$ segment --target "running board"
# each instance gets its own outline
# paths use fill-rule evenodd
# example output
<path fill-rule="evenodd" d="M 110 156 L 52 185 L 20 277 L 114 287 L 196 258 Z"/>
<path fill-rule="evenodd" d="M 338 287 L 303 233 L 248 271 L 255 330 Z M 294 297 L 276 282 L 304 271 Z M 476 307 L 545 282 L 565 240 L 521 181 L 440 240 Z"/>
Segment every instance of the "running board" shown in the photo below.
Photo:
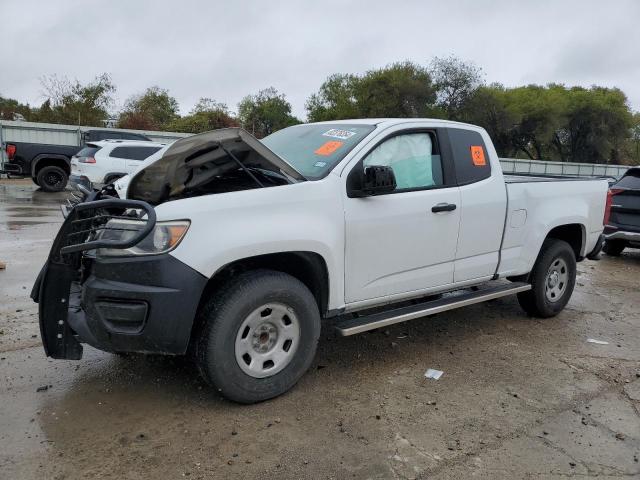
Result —
<path fill-rule="evenodd" d="M 532 285 L 522 282 L 511 283 L 472 291 L 465 290 L 448 294 L 439 299 L 393 309 L 364 316 L 339 320 L 335 327 L 340 336 L 348 336 L 371 330 L 389 326 L 395 324 L 471 305 L 530 290 Z"/>

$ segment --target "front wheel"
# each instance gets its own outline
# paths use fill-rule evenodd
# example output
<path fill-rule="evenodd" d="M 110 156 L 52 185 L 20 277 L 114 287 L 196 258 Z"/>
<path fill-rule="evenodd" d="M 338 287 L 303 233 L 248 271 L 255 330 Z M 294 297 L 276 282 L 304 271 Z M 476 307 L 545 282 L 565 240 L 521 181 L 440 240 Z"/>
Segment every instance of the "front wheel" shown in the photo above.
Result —
<path fill-rule="evenodd" d="M 196 344 L 196 363 L 204 379 L 215 387 L 226 398 L 241 403 L 255 403 L 278 396 L 292 388 L 310 366 L 315 354 L 320 333 L 320 318 L 318 306 L 314 297 L 304 284 L 288 274 L 267 270 L 257 270 L 240 275 L 212 297 L 205 306 L 200 315 L 203 326 Z"/>
<path fill-rule="evenodd" d="M 36 178 L 36 182 L 45 192 L 58 192 L 64 190 L 67 184 L 68 179 L 68 175 L 61 167 L 53 166 L 46 166 L 39 171 Z"/>
<path fill-rule="evenodd" d="M 532 286 L 531 290 L 519 293 L 517 297 L 522 308 L 531 315 L 544 318 L 553 317 L 563 310 L 570 298 L 575 287 L 576 273 L 576 260 L 574 251 L 568 243 L 562 240 L 550 238 L 545 240 L 529 278 Z"/>

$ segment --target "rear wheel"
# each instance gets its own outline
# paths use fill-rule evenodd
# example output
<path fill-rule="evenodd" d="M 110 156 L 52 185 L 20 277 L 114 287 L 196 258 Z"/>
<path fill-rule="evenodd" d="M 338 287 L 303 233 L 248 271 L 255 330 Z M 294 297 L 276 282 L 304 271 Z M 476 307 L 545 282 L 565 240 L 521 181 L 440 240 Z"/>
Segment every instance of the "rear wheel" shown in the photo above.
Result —
<path fill-rule="evenodd" d="M 621 240 L 607 240 L 603 246 L 603 250 L 607 255 L 612 256 L 619 256 L 626 247 L 626 243 Z"/>
<path fill-rule="evenodd" d="M 203 377 L 228 399 L 242 403 L 256 403 L 279 395 L 291 389 L 309 367 L 314 358 L 320 332 L 320 316 L 315 298 L 302 282 L 287 274 L 266 270 L 258 270 L 240 275 L 212 297 L 201 312 L 202 328 L 196 346 L 196 363 Z"/>
<path fill-rule="evenodd" d="M 531 315 L 544 318 L 555 316 L 565 307 L 569 300 L 575 287 L 576 271 L 576 261 L 574 251 L 567 242 L 553 238 L 545 240 L 529 278 L 533 289 L 518 294 L 518 300 L 522 308 Z"/>
<path fill-rule="evenodd" d="M 36 178 L 36 182 L 44 191 L 51 192 L 63 191 L 67 184 L 68 179 L 68 175 L 61 167 L 55 166 L 46 166 L 39 171 Z"/>

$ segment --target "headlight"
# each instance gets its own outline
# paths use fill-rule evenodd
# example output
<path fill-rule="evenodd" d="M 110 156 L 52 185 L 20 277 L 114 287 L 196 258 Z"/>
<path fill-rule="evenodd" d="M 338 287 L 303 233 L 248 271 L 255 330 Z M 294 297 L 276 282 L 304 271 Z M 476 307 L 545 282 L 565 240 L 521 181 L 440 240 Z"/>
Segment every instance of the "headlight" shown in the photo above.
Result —
<path fill-rule="evenodd" d="M 153 230 L 142 240 L 134 246 L 126 249 L 106 248 L 101 248 L 97 250 L 97 255 L 102 257 L 121 256 L 148 255 L 155 255 L 165 253 L 174 249 L 180 242 L 188 230 L 190 222 L 185 220 L 175 221 L 157 222 Z M 99 234 L 97 239 L 104 240 L 110 240 L 125 241 L 131 238 L 144 227 L 145 222 L 137 220 L 111 220 L 107 222 L 104 229 Z"/>

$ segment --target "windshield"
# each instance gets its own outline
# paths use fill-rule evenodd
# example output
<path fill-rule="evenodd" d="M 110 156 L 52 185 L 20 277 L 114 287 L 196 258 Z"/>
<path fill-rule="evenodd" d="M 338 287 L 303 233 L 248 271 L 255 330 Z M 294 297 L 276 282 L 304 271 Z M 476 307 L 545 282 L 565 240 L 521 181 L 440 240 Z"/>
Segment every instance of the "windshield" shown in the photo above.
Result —
<path fill-rule="evenodd" d="M 366 136 L 375 129 L 375 125 L 357 124 L 307 124 L 287 128 L 276 132 L 261 140 L 268 148 L 281 157 L 308 179 L 315 180 L 326 176 L 333 167 L 339 162 Z"/>

